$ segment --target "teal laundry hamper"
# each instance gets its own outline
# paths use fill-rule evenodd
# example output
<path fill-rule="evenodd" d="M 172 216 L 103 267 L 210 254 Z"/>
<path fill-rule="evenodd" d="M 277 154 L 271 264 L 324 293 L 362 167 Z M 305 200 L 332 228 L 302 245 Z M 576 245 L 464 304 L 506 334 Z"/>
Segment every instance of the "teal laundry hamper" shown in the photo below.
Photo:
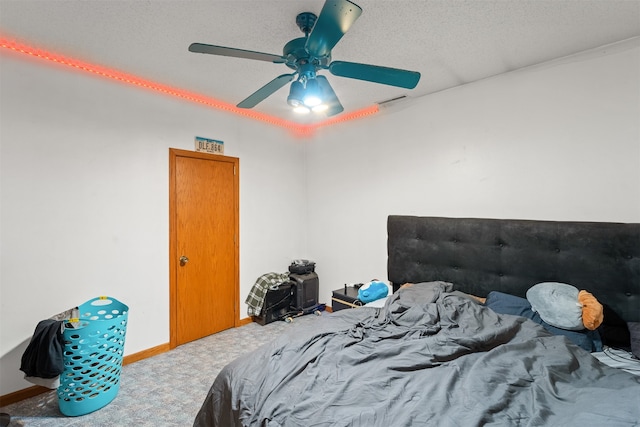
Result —
<path fill-rule="evenodd" d="M 64 370 L 60 377 L 60 385 L 57 390 L 60 411 L 66 416 L 79 416 L 93 412 L 107 405 L 115 398 L 119 389 L 128 314 L 129 307 L 112 297 L 101 296 L 88 301 L 78 307 L 79 319 L 70 319 L 66 324 L 63 332 L 64 344 Z"/>

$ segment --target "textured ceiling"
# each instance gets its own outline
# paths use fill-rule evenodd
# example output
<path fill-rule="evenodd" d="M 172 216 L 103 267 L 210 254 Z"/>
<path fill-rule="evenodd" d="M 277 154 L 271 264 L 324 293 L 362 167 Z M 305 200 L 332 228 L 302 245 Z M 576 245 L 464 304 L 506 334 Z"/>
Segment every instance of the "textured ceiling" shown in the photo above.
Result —
<path fill-rule="evenodd" d="M 347 113 L 399 96 L 418 97 L 474 81 L 640 35 L 640 0 L 355 0 L 364 12 L 332 51 L 333 60 L 351 61 L 418 71 L 423 75 L 417 87 L 410 90 L 334 76 L 324 71 Z M 303 36 L 295 23 L 295 16 L 302 11 L 320 12 L 325 0 L 206 0 L 112 0 L 108 1 L 86 0 L 0 0 L 0 34 L 47 50 L 236 104 L 276 76 L 291 72 L 285 65 L 266 62 L 191 53 L 186 49 L 193 41 L 281 55 L 285 42 Z M 287 105 L 288 85 L 254 107 L 258 111 L 300 123 L 310 123 L 326 120 L 324 116 L 295 116 Z"/>

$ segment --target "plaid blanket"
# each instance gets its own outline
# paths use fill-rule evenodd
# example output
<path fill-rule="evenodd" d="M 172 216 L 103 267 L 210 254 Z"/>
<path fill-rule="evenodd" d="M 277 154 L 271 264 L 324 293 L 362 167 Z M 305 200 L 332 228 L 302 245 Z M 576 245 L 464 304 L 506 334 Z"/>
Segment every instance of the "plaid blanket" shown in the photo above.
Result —
<path fill-rule="evenodd" d="M 281 284 L 289 282 L 289 273 L 280 273 L 270 272 L 262 275 L 257 279 L 245 301 L 248 306 L 247 312 L 249 316 L 258 316 L 261 314 L 266 294 L 269 289 L 277 289 Z"/>

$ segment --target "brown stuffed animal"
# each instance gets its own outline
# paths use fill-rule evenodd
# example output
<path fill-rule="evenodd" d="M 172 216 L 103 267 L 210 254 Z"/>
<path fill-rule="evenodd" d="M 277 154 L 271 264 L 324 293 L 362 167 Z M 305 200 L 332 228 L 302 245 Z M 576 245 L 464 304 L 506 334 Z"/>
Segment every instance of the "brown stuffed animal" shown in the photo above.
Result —
<path fill-rule="evenodd" d="M 591 330 L 597 329 L 602 323 L 604 318 L 603 311 L 603 307 L 592 294 L 584 290 L 580 290 L 578 296 L 578 300 L 582 307 L 582 320 L 586 329 Z"/>

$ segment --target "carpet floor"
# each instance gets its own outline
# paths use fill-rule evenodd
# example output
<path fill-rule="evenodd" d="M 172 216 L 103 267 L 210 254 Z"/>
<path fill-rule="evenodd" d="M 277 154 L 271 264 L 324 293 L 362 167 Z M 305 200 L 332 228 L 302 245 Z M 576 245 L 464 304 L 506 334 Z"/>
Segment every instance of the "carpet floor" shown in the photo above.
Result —
<path fill-rule="evenodd" d="M 300 323 L 313 322 L 318 316 L 309 315 L 294 319 L 292 324 L 279 321 L 264 326 L 254 323 L 221 332 L 181 346 L 168 352 L 124 366 L 120 378 L 120 390 L 112 402 L 98 411 L 78 417 L 66 417 L 59 410 L 56 392 L 52 391 L 0 408 L 0 412 L 10 413 L 11 419 L 9 426 L 52 427 L 152 426 L 157 427 L 179 426 L 183 427 L 192 426 L 193 421 L 217 374 L 225 365 L 239 356 L 253 350 Z"/>

